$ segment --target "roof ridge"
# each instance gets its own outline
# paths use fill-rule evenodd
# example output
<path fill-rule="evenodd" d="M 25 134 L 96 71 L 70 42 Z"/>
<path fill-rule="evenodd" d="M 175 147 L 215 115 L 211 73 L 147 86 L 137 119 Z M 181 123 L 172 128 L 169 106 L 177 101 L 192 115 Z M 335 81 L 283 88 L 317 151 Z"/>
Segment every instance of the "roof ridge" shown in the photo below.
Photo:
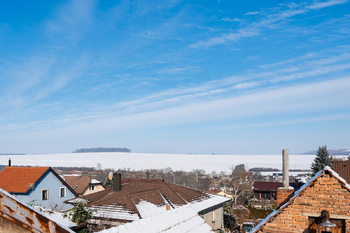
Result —
<path fill-rule="evenodd" d="M 142 218 L 142 217 L 139 211 L 138 210 L 138 209 L 135 203 L 131 197 L 130 197 L 129 193 L 126 193 L 126 195 L 131 204 L 134 208 L 134 210 L 141 220 Z"/>

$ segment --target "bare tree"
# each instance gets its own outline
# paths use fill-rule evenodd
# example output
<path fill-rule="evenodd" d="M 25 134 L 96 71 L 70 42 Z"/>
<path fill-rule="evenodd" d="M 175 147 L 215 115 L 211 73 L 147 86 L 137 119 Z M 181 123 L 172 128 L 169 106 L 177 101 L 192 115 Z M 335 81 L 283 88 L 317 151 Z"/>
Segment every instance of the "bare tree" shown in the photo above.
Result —
<path fill-rule="evenodd" d="M 230 179 L 228 183 L 228 185 L 231 190 L 233 197 L 233 203 L 235 207 L 241 198 L 242 199 L 249 194 L 250 194 L 252 188 L 253 182 L 253 181 L 246 170 L 243 164 L 239 165 L 237 165 L 234 169 L 233 166 L 230 168 L 232 172 L 231 173 Z"/>

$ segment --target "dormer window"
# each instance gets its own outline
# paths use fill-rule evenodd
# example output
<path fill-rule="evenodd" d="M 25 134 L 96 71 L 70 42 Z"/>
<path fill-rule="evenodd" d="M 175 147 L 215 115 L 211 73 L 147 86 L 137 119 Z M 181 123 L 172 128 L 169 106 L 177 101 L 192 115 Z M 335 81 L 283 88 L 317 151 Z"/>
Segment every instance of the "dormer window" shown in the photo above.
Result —
<path fill-rule="evenodd" d="M 89 188 L 90 191 L 93 191 L 94 189 L 94 185 L 90 185 Z"/>

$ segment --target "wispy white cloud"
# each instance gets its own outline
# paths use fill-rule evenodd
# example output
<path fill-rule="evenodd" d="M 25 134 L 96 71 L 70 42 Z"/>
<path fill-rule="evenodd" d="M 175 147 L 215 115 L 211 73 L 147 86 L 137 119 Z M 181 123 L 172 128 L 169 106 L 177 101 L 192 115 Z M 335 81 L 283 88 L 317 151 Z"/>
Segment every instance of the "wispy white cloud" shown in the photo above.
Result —
<path fill-rule="evenodd" d="M 189 66 L 185 67 L 180 67 L 164 68 L 157 71 L 158 73 L 163 74 L 182 74 L 186 73 L 187 74 L 191 73 L 195 73 L 201 70 L 201 68 L 197 66 Z"/>
<path fill-rule="evenodd" d="M 310 5 L 302 4 L 296 4 L 292 3 L 288 5 L 288 10 L 280 10 L 276 13 L 271 13 L 262 18 L 258 21 L 247 25 L 243 28 L 239 29 L 235 32 L 222 35 L 210 38 L 205 41 L 202 40 L 196 43 L 189 46 L 190 48 L 209 47 L 227 43 L 228 42 L 235 42 L 239 40 L 244 38 L 256 36 L 262 33 L 263 28 L 270 28 L 274 29 L 276 26 L 276 24 L 283 22 L 297 15 L 305 14 L 312 10 L 317 10 L 323 8 L 341 4 L 344 4 L 348 2 L 347 0 L 332 0 L 325 2 L 316 2 Z M 260 12 L 249 12 L 245 15 L 254 15 Z M 225 21 L 235 20 L 228 18 L 221 19 Z"/>
<path fill-rule="evenodd" d="M 333 114 L 329 115 L 325 115 L 314 117 L 299 118 L 293 119 L 276 121 L 264 123 L 250 123 L 242 124 L 230 125 L 226 125 L 223 127 L 212 127 L 204 128 L 203 131 L 209 131 L 226 130 L 239 129 L 252 128 L 267 127 L 276 126 L 287 125 L 291 125 L 307 123 L 330 121 L 339 120 L 350 119 L 350 114 Z"/>
<path fill-rule="evenodd" d="M 321 2 L 317 1 L 315 2 L 311 5 L 307 6 L 307 8 L 311 9 L 316 10 L 331 6 L 347 3 L 349 1 L 347 0 L 331 0 L 327 1 L 319 1 Z"/>
<path fill-rule="evenodd" d="M 254 12 L 248 12 L 244 14 L 246 15 L 254 15 L 261 14 L 261 13 L 257 11 L 252 11 Z"/>
<path fill-rule="evenodd" d="M 243 75 L 235 76 L 216 80 L 203 83 L 194 87 L 192 87 L 171 89 L 150 95 L 146 97 L 136 100 L 118 103 L 115 107 L 117 108 L 140 109 L 147 110 L 151 105 L 153 110 L 158 107 L 163 107 L 168 105 L 169 103 L 178 105 L 194 101 L 200 101 L 204 97 L 217 98 L 226 93 L 233 94 L 232 91 L 241 89 L 244 90 L 253 90 L 263 85 L 267 85 L 274 84 L 283 85 L 294 80 L 303 79 L 310 79 L 322 75 L 329 74 L 346 70 L 350 68 L 349 60 L 346 54 L 341 54 L 337 56 L 333 56 L 328 58 L 318 58 L 321 56 L 314 53 L 312 57 L 310 54 L 306 54 L 297 59 L 292 59 L 280 64 L 275 64 L 276 67 L 284 65 L 282 69 L 274 69 L 273 71 L 261 72 L 257 71 Z M 315 60 L 307 60 L 302 63 L 297 64 L 293 63 L 299 59 L 313 58 L 314 56 Z M 346 61 L 346 63 L 342 64 L 331 65 L 336 61 Z M 289 66 L 291 62 L 295 66 Z M 250 82 L 246 80 L 255 80 Z M 288 64 L 288 68 L 284 67 Z"/>
<path fill-rule="evenodd" d="M 107 118 L 85 122 L 80 121 L 80 123 L 74 126 L 70 126 L 66 128 L 62 125 L 58 130 L 83 133 L 88 131 L 96 134 L 119 131 L 136 129 L 146 127 L 165 125 L 171 125 L 196 123 L 218 119 L 240 119 L 244 117 L 263 116 L 278 114 L 289 112 L 294 114 L 306 112 L 331 111 L 337 109 L 348 109 L 350 106 L 350 93 L 347 91 L 350 87 L 350 77 L 321 82 L 316 82 L 308 84 L 277 88 L 268 90 L 263 90 L 253 93 L 234 97 L 224 98 L 212 101 L 208 101 L 195 103 L 190 103 L 176 107 L 169 107 L 164 109 L 125 115 L 125 116 Z M 45 128 L 46 133 L 50 131 L 57 129 Z"/>
<path fill-rule="evenodd" d="M 237 18 L 231 18 L 225 17 L 227 18 L 222 18 L 222 21 L 233 22 L 243 23 L 245 21 L 242 19 L 240 19 L 236 17 Z"/>
<path fill-rule="evenodd" d="M 95 5 L 95 0 L 72 0 L 67 3 L 57 7 L 56 11 L 53 17 L 47 19 L 45 24 L 48 35 L 51 36 L 63 35 L 64 36 L 71 39 L 78 37 L 81 30 L 85 30 L 86 25 L 92 24 L 93 13 Z"/>
<path fill-rule="evenodd" d="M 219 37 L 215 37 L 210 39 L 206 41 L 201 41 L 195 44 L 190 45 L 190 48 L 207 47 L 215 46 L 216 45 L 223 44 L 229 41 L 237 41 L 243 38 L 245 38 L 259 35 L 259 31 L 253 28 L 252 28 L 250 29 L 242 29 L 234 33 L 229 33 Z"/>

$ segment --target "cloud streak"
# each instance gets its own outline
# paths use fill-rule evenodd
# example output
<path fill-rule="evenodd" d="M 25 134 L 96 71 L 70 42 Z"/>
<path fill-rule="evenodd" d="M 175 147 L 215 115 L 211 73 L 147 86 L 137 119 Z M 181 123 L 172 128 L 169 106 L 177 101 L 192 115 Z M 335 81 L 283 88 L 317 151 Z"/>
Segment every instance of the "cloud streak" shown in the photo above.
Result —
<path fill-rule="evenodd" d="M 273 28 L 277 25 L 274 24 L 280 23 L 294 16 L 298 15 L 305 14 L 311 10 L 318 10 L 324 8 L 347 3 L 347 0 L 330 0 L 326 2 L 316 2 L 310 5 L 300 4 L 299 5 L 295 4 L 293 6 L 289 5 L 290 9 L 282 11 L 278 13 L 273 13 L 269 14 L 260 20 L 260 21 L 249 24 L 240 29 L 235 32 L 222 35 L 210 38 L 204 41 L 202 40 L 196 43 L 189 46 L 191 48 L 199 48 L 203 47 L 206 48 L 218 45 L 226 44 L 228 42 L 235 42 L 242 39 L 251 37 L 261 35 L 263 29 L 268 28 Z M 237 18 L 231 19 L 227 17 L 221 20 L 228 21 L 237 21 Z M 255 15 L 259 14 L 259 12 L 249 12 L 244 15 Z"/>

